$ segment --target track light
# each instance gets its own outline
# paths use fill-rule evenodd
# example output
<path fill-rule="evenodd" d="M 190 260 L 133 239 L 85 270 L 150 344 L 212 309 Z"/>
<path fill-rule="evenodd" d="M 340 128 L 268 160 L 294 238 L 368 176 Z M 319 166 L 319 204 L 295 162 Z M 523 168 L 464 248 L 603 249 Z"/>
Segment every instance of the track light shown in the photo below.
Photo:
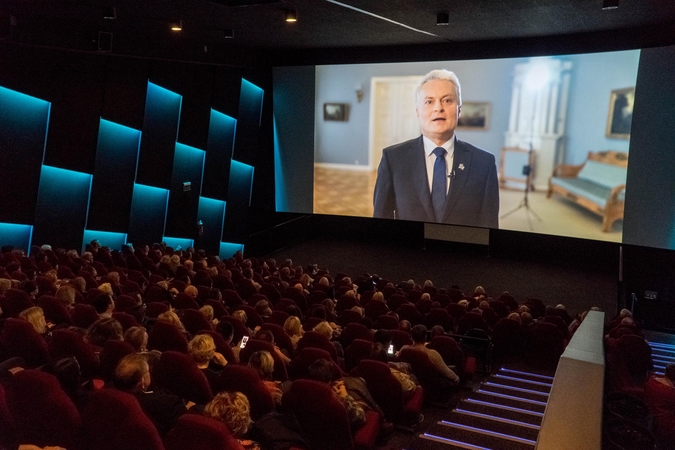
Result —
<path fill-rule="evenodd" d="M 437 15 L 437 25 L 439 25 L 444 26 L 449 25 L 449 13 L 444 11 L 442 12 L 438 12 Z"/>
<path fill-rule="evenodd" d="M 603 0 L 603 5 L 602 9 L 604 10 L 608 10 L 617 9 L 619 6 L 619 0 Z"/>
<path fill-rule="evenodd" d="M 173 31 L 182 31 L 182 20 L 178 20 L 176 21 L 171 21 L 170 24 L 170 29 Z"/>
<path fill-rule="evenodd" d="M 224 38 L 229 39 L 235 38 L 234 37 L 234 30 L 232 29 L 225 29 L 224 32 Z"/>
<path fill-rule="evenodd" d="M 113 6 L 104 6 L 102 10 L 103 19 L 108 20 L 112 20 L 116 19 L 116 8 Z"/>
<path fill-rule="evenodd" d="M 295 9 L 289 9 L 285 11 L 285 21 L 288 22 L 297 22 L 297 13 Z"/>

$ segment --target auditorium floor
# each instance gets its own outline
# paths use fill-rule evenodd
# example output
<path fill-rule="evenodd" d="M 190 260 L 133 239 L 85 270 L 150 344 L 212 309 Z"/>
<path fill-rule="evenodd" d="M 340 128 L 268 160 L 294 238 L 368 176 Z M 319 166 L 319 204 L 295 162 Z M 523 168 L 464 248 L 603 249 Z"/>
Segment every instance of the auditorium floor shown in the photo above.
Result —
<path fill-rule="evenodd" d="M 622 220 L 616 221 L 610 233 L 602 233 L 601 228 L 602 221 L 601 217 L 559 196 L 547 200 L 545 191 L 539 190 L 529 193 L 529 204 L 532 211 L 543 219 L 540 223 L 533 215 L 529 217 L 524 208 L 506 217 L 502 217 L 519 206 L 524 194 L 522 190 L 500 189 L 500 228 L 509 230 L 524 231 L 614 242 L 621 242 L 622 234 Z M 376 172 L 333 169 L 315 167 L 314 190 L 314 213 L 321 214 L 372 217 L 373 211 L 372 198 L 376 177 Z"/>

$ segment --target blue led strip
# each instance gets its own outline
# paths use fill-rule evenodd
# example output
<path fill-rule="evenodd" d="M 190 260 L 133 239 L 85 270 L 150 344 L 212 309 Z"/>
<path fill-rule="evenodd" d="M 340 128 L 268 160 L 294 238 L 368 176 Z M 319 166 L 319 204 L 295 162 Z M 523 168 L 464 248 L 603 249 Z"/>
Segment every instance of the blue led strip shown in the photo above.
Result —
<path fill-rule="evenodd" d="M 466 402 L 486 406 L 492 407 L 500 409 L 503 409 L 511 411 L 543 417 L 544 414 L 537 412 L 520 408 L 508 406 L 503 405 L 480 400 L 470 399 L 465 399 Z"/>
<path fill-rule="evenodd" d="M 528 423 L 505 418 L 466 410 L 457 407 L 454 411 L 465 415 L 469 415 L 505 423 L 521 426 L 528 428 L 536 429 L 540 429 L 540 426 L 533 424 Z"/>
<path fill-rule="evenodd" d="M 549 383 L 535 381 L 519 378 L 504 375 L 496 374 L 495 377 L 509 380 L 528 383 L 547 387 L 551 387 L 552 385 L 553 384 Z"/>
<path fill-rule="evenodd" d="M 486 382 L 485 385 L 498 387 L 516 391 L 523 392 L 540 395 L 543 396 L 547 397 L 550 395 L 547 393 L 541 392 L 528 389 L 520 388 L 507 385 L 504 385 L 492 382 Z"/>
<path fill-rule="evenodd" d="M 450 444 L 456 445 L 467 449 L 474 450 L 493 450 L 488 448 L 466 443 L 461 441 L 458 441 L 444 437 L 434 435 L 427 433 L 423 433 L 425 434 L 419 435 L 420 438 L 437 441 Z"/>
<path fill-rule="evenodd" d="M 675 350 L 675 345 L 670 344 L 666 344 L 653 342 L 648 342 L 648 344 L 652 347 L 659 349 L 670 350 Z"/>
<path fill-rule="evenodd" d="M 490 391 L 486 391 L 481 389 L 479 389 L 478 393 L 481 393 L 498 397 L 502 398 L 515 400 L 528 403 L 544 406 L 548 403 L 543 402 L 522 398 L 498 393 Z"/>
<path fill-rule="evenodd" d="M 502 368 L 498 371 L 502 372 L 506 372 L 510 373 L 527 375 L 537 377 L 544 379 L 547 379 L 552 381 L 554 378 L 550 376 L 543 375 L 534 373 L 521 371 L 510 369 L 504 368 Z"/>
<path fill-rule="evenodd" d="M 532 445 L 536 445 L 536 441 L 531 440 L 510 435 L 493 431 L 456 423 L 443 420 L 438 422 L 438 423 L 442 425 L 474 432 L 490 436 L 503 438 L 505 439 L 523 443 Z"/>

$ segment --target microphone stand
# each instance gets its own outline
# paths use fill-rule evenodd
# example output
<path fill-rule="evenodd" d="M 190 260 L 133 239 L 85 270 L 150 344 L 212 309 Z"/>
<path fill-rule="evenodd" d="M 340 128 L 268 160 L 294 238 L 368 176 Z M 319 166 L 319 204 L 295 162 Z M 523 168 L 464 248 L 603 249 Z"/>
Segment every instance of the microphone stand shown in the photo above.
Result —
<path fill-rule="evenodd" d="M 533 146 L 534 123 L 535 117 L 535 113 L 538 97 L 538 91 L 535 91 L 535 95 L 531 123 L 531 133 L 529 145 L 527 165 L 523 166 L 523 173 L 526 177 L 525 183 L 524 196 L 518 206 L 510 211 L 502 215 L 501 220 L 522 209 L 525 209 L 528 223 L 530 231 L 534 231 L 534 230 L 530 216 L 531 213 L 541 224 L 542 220 L 530 206 L 528 195 L 531 187 L 532 175 L 532 164 L 534 151 Z"/>

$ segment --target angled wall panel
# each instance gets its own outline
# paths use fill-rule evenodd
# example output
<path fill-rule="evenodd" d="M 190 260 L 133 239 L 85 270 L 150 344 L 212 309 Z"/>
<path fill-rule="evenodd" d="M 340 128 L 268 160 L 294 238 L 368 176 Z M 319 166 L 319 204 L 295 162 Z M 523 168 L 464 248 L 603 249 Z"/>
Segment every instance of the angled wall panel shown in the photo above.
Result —
<path fill-rule="evenodd" d="M 211 111 L 206 158 L 202 195 L 211 198 L 227 201 L 230 166 L 232 158 L 235 139 L 236 127 L 237 123 L 236 119 L 212 109 Z"/>
<path fill-rule="evenodd" d="M 112 232 L 93 230 L 87 230 L 84 231 L 82 242 L 82 250 L 84 250 L 85 246 L 95 239 L 99 241 L 102 246 L 106 246 L 113 250 L 120 250 L 127 241 L 127 234 L 125 233 Z"/>
<path fill-rule="evenodd" d="M 199 198 L 198 220 L 201 220 L 203 225 L 203 234 L 195 236 L 195 244 L 197 248 L 203 248 L 210 254 L 214 254 L 219 252 L 219 246 L 222 239 L 226 208 L 226 202 L 219 200 L 203 197 Z"/>
<path fill-rule="evenodd" d="M 169 190 L 171 183 L 171 170 L 173 165 L 174 149 L 178 131 L 182 101 L 182 96 L 152 83 L 148 82 L 143 129 L 136 182 Z"/>
<path fill-rule="evenodd" d="M 44 157 L 51 107 L 49 102 L 8 89 L 0 87 L 0 175 L 0 221 L 14 223 L 33 223 L 41 169 Z"/>
<path fill-rule="evenodd" d="M 244 246 L 243 244 L 224 242 L 220 242 L 219 257 L 224 260 L 232 257 L 238 251 L 244 252 Z"/>
<path fill-rule="evenodd" d="M 92 183 L 92 175 L 44 165 L 41 172 L 34 226 L 34 236 L 33 240 L 37 245 L 50 244 L 61 246 L 68 249 L 79 249 L 81 245 L 86 223 Z"/>
<path fill-rule="evenodd" d="M 98 230 L 104 230 L 121 233 L 125 233 L 128 227 L 141 138 L 141 132 L 137 130 L 102 119 L 100 123 L 89 216 L 87 228 Z"/>
<path fill-rule="evenodd" d="M 229 186 L 229 198 L 227 204 L 228 211 L 225 220 L 225 228 L 224 239 L 244 242 L 248 237 L 248 212 L 251 202 L 251 196 L 253 183 L 254 169 L 252 166 L 233 160 L 231 164 Z"/>
<path fill-rule="evenodd" d="M 196 230 L 197 214 L 204 168 L 205 151 L 176 142 L 175 149 L 174 162 L 172 172 L 171 192 L 168 209 L 166 233 L 171 236 L 187 237 L 192 238 Z"/>
<path fill-rule="evenodd" d="M 167 209 L 169 198 L 169 190 L 140 184 L 135 184 L 134 188 L 127 241 L 137 245 L 141 245 L 146 244 L 151 245 L 162 240 L 164 233 Z"/>
<path fill-rule="evenodd" d="M 179 238 L 164 236 L 162 240 L 164 242 L 170 247 L 171 247 L 175 250 L 185 250 L 191 247 L 194 247 L 194 240 L 187 238 Z"/>
<path fill-rule="evenodd" d="M 258 149 L 264 94 L 264 90 L 243 78 L 241 84 L 239 108 L 237 119 L 237 136 L 235 144 L 234 159 L 250 164 L 254 163 L 253 157 Z"/>
<path fill-rule="evenodd" d="M 24 249 L 28 254 L 32 242 L 33 226 L 29 225 L 8 223 L 0 223 L 0 245 L 11 245 L 18 249 Z"/>

